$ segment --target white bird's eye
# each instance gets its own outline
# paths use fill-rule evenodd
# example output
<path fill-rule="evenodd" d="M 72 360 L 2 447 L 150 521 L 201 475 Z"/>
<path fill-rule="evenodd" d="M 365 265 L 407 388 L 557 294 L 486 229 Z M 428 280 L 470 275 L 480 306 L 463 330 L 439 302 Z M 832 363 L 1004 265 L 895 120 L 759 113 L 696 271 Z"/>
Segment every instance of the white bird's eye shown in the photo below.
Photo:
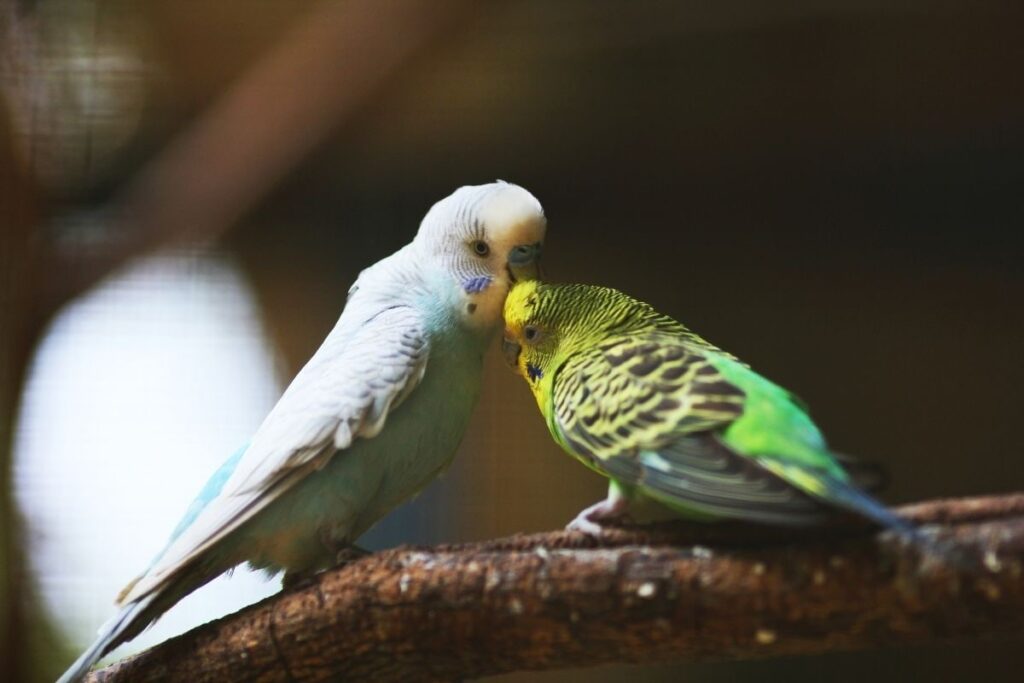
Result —
<path fill-rule="evenodd" d="M 539 330 L 535 326 L 530 325 L 523 327 L 523 333 L 525 341 L 531 342 L 535 341 L 539 335 Z"/>
<path fill-rule="evenodd" d="M 470 245 L 475 254 L 481 257 L 485 257 L 489 255 L 490 251 L 490 247 L 485 241 L 481 240 L 475 240 Z"/>

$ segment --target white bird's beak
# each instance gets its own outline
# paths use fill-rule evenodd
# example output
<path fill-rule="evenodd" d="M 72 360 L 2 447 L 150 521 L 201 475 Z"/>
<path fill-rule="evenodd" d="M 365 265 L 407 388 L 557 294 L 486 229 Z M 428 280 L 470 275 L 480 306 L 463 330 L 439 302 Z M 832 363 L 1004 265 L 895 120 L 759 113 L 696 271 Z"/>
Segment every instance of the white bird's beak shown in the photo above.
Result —
<path fill-rule="evenodd" d="M 540 259 L 542 248 L 542 244 L 538 242 L 530 245 L 518 245 L 511 250 L 507 259 L 509 275 L 512 282 L 516 282 L 539 279 L 541 275 L 540 264 Z"/>

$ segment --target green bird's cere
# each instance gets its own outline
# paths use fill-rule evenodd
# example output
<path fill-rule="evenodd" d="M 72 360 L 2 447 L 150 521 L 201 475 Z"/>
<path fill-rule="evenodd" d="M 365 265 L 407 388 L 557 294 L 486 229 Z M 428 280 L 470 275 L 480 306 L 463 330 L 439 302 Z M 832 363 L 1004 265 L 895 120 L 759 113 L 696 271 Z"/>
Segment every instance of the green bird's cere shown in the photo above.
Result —
<path fill-rule="evenodd" d="M 686 517 L 706 520 L 735 519 L 778 524 L 811 524 L 842 511 L 853 512 L 921 542 L 921 532 L 863 491 L 857 476 L 870 470 L 831 452 L 800 399 L 650 306 L 611 288 L 573 284 L 565 285 L 542 284 L 534 281 L 515 285 L 505 302 L 505 357 L 528 382 L 554 439 L 571 455 L 610 479 L 609 498 L 581 512 L 569 527 L 599 534 L 600 523 L 623 515 L 637 498 L 650 497 Z"/>

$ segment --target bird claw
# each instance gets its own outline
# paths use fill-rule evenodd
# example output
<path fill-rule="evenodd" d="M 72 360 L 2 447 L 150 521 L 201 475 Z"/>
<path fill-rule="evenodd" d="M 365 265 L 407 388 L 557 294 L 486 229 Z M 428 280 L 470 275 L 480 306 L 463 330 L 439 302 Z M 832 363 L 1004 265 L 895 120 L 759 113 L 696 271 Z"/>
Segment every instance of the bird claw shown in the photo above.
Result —
<path fill-rule="evenodd" d="M 372 552 L 356 545 L 346 545 L 337 551 L 335 557 L 335 568 L 341 567 L 356 561 L 371 554 Z"/>
<path fill-rule="evenodd" d="M 286 571 L 282 578 L 282 588 L 285 590 L 291 590 L 314 583 L 317 571 L 306 571 L 288 572 Z"/>
<path fill-rule="evenodd" d="M 566 530 L 580 532 L 593 538 L 597 538 L 601 536 L 603 532 L 603 528 L 600 524 L 593 521 L 587 517 L 584 510 L 566 526 Z"/>
<path fill-rule="evenodd" d="M 593 538 L 599 538 L 604 531 L 601 521 L 621 520 L 625 517 L 628 504 L 626 500 L 619 496 L 612 496 L 581 511 L 567 526 L 567 530 L 581 532 Z"/>
<path fill-rule="evenodd" d="M 282 578 L 282 587 L 287 590 L 314 583 L 320 570 L 307 570 L 303 571 L 286 572 Z M 335 551 L 335 570 L 371 554 L 371 552 L 356 545 L 346 545 Z"/>

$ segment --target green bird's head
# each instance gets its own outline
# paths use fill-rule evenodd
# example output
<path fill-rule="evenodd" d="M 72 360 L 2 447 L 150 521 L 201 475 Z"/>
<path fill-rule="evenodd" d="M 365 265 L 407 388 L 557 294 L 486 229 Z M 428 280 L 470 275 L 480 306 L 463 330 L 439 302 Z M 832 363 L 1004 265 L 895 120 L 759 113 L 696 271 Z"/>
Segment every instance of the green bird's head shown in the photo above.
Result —
<path fill-rule="evenodd" d="M 679 323 L 656 312 L 652 307 L 617 290 L 605 287 L 577 284 L 551 284 L 528 280 L 515 285 L 506 299 L 504 309 L 505 328 L 503 351 L 507 362 L 525 378 L 543 410 L 543 398 L 550 393 L 551 384 L 560 366 L 573 355 L 597 345 L 611 336 L 658 330 L 676 333 L 686 331 Z"/>

